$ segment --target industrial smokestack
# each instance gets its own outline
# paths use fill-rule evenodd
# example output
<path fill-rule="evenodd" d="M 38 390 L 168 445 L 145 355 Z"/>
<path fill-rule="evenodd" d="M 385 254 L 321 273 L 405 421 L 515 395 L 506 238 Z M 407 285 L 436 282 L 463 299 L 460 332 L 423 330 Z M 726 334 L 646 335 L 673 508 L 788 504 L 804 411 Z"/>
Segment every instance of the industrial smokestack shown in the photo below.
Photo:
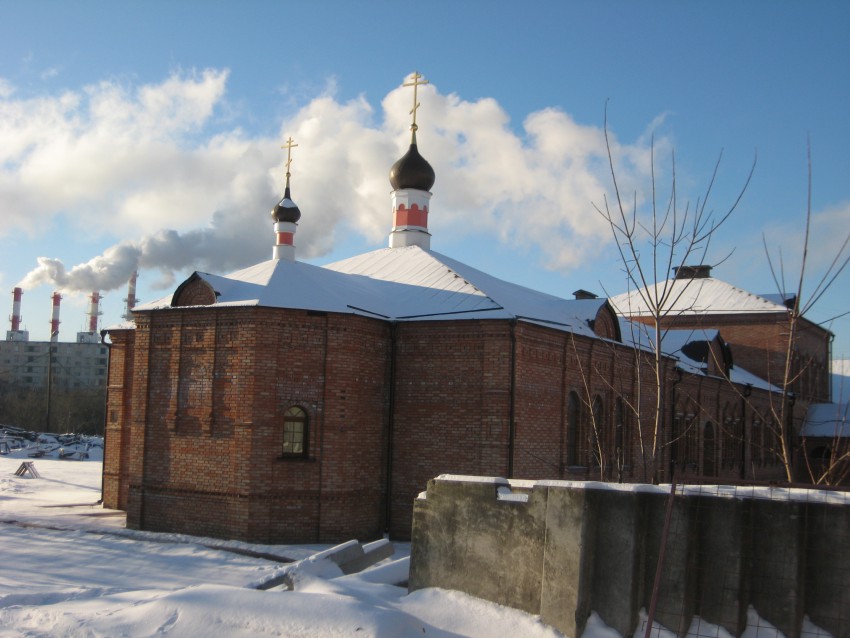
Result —
<path fill-rule="evenodd" d="M 21 287 L 15 287 L 13 291 L 13 312 L 10 318 L 11 322 L 11 330 L 7 331 L 6 336 L 6 341 L 28 341 L 28 332 L 21 329 L 21 300 L 23 292 Z"/>
<path fill-rule="evenodd" d="M 59 326 L 60 322 L 59 317 L 60 305 L 61 297 L 59 292 L 54 292 L 52 296 L 53 305 L 52 312 L 50 339 L 51 342 L 58 342 Z"/>
<path fill-rule="evenodd" d="M 135 270 L 132 274 L 128 284 L 128 296 L 124 300 L 126 304 L 123 318 L 128 321 L 132 320 L 132 314 L 131 312 L 137 302 L 136 295 L 136 286 L 138 274 Z"/>
<path fill-rule="evenodd" d="M 22 289 L 19 287 L 15 287 L 13 291 L 13 313 L 11 317 L 11 331 L 16 332 L 20 331 L 21 317 L 21 307 Z"/>
<path fill-rule="evenodd" d="M 102 298 L 98 291 L 93 291 L 90 297 L 90 303 L 88 315 L 89 319 L 89 332 L 93 333 L 97 332 L 98 317 L 100 316 L 99 307 L 99 303 Z"/>

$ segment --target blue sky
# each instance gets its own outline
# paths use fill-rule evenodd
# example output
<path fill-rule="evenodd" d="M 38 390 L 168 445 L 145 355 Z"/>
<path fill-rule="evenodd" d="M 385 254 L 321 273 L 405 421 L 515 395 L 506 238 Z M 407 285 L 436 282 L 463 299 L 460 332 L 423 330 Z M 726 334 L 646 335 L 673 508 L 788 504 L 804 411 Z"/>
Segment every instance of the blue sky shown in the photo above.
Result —
<path fill-rule="evenodd" d="M 194 269 L 222 273 L 270 258 L 273 239 L 269 211 L 281 194 L 284 156 L 279 147 L 287 135 L 294 137 L 293 196 L 303 213 L 296 239 L 298 257 L 320 264 L 386 245 L 390 222 L 388 171 L 406 145 L 410 91 L 398 87 L 416 69 L 432 83 L 421 94 L 419 146 L 438 174 L 431 209 L 432 248 L 511 281 L 568 297 L 577 288 L 616 294 L 627 288 L 610 236 L 593 207 L 610 191 L 601 132 L 606 101 L 620 176 L 626 191 L 647 202 L 649 142 L 654 134 L 661 192 L 669 189 L 670 153 L 675 148 L 679 203 L 702 196 L 718 156 L 724 153 L 709 208 L 721 212 L 733 202 L 757 153 L 754 178 L 730 221 L 716 233 L 708 258 L 717 277 L 754 292 L 775 292 L 761 240 L 794 272 L 807 201 L 807 142 L 811 140 L 815 224 L 811 271 L 815 276 L 850 227 L 850 2 L 533 2 L 522 6 L 507 2 L 9 2 L 0 0 L 0 199 L 6 211 L 0 220 L 0 313 L 11 315 L 11 289 L 24 280 L 23 319 L 32 339 L 47 338 L 52 289 L 64 288 L 61 340 L 71 340 L 84 328 L 86 296 L 97 286 L 105 296 L 102 325 L 120 320 L 128 264 L 140 263 L 139 298 L 161 298 Z M 818 322 L 850 310 L 850 273 L 844 273 L 811 314 Z M 833 321 L 836 355 L 850 355 L 850 316 Z"/>

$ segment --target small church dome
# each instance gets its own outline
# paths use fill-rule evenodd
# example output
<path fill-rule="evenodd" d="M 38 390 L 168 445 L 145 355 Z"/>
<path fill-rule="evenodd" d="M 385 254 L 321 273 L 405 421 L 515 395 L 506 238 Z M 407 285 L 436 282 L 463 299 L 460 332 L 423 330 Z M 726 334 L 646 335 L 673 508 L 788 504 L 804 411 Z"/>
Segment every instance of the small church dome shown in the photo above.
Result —
<path fill-rule="evenodd" d="M 392 165 L 389 175 L 389 180 L 393 190 L 410 189 L 415 189 L 429 192 L 435 181 L 435 172 L 429 163 L 420 155 L 414 138 L 407 153 Z"/>
<path fill-rule="evenodd" d="M 297 205 L 291 200 L 289 187 L 287 187 L 283 198 L 275 206 L 271 213 L 271 215 L 275 222 L 286 222 L 295 223 L 301 218 L 301 212 Z"/>

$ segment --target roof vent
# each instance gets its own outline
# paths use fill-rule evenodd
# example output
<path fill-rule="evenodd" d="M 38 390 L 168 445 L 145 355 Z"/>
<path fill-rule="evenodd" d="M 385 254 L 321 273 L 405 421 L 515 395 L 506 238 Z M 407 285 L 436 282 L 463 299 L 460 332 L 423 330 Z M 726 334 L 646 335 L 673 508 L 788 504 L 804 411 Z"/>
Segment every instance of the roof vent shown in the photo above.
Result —
<path fill-rule="evenodd" d="M 712 266 L 708 265 L 681 265 L 683 266 L 673 268 L 675 279 L 691 279 L 710 278 Z"/>

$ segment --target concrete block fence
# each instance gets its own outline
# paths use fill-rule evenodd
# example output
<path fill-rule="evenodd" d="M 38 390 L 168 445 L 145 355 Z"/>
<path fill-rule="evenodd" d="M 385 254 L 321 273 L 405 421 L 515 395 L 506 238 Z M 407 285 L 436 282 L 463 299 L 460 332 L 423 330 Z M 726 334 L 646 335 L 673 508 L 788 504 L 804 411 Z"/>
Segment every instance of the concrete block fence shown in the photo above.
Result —
<path fill-rule="evenodd" d="M 414 505 L 409 590 L 435 586 L 457 590 L 532 613 L 569 636 L 580 636 L 592 610 L 623 636 L 634 634 L 641 609 L 648 610 L 656 586 L 655 620 L 680 635 L 686 634 L 695 615 L 739 637 L 745 629 L 750 607 L 789 638 L 800 638 L 805 617 L 837 638 L 850 638 L 850 493 L 797 489 L 694 486 L 679 488 L 556 481 L 511 481 L 495 478 L 444 475 L 431 480 Z M 663 547 L 664 561 L 656 584 L 656 570 Z"/>

